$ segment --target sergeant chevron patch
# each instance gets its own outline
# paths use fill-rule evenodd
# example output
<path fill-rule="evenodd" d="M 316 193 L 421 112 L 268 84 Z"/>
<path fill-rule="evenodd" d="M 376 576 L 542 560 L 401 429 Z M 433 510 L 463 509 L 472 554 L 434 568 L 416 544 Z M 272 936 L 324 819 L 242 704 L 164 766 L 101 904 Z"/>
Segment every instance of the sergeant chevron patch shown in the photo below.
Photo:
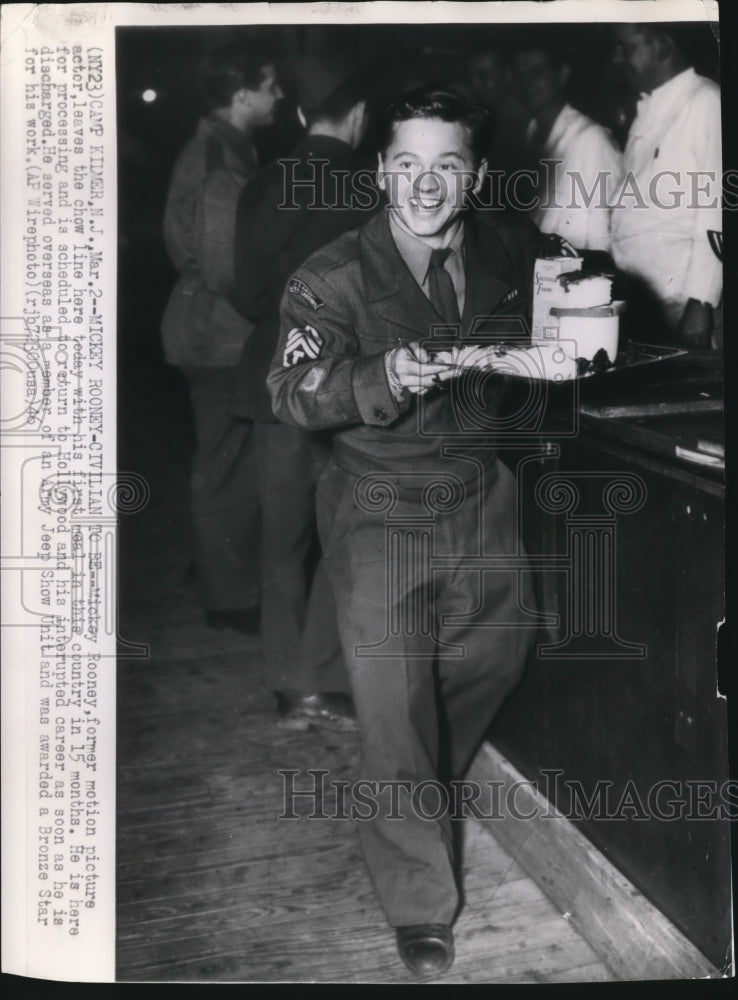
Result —
<path fill-rule="evenodd" d="M 283 354 L 283 367 L 287 368 L 295 365 L 304 360 L 316 360 L 320 355 L 320 351 L 323 344 L 323 337 L 312 327 L 308 325 L 302 328 L 294 328 L 289 332 Z"/>
<path fill-rule="evenodd" d="M 288 292 L 296 295 L 300 297 L 304 300 L 316 311 L 326 303 L 319 299 L 306 283 L 297 278 L 291 278 L 288 284 Z"/>

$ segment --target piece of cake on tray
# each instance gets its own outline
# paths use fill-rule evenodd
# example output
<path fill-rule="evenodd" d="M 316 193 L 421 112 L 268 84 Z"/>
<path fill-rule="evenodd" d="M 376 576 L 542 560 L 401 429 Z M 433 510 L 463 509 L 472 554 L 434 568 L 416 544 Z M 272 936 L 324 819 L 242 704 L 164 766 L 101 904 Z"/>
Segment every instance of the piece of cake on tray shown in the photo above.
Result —
<path fill-rule="evenodd" d="M 557 281 L 559 288 L 558 300 L 554 306 L 560 308 L 589 308 L 611 304 L 612 298 L 612 276 L 602 273 L 589 273 L 579 270 L 562 273 L 558 276 Z"/>
<path fill-rule="evenodd" d="M 612 276 L 605 273 L 589 273 L 582 270 L 559 274 L 557 281 L 559 288 L 558 302 L 550 307 L 550 315 L 558 323 L 558 344 L 570 343 L 570 349 L 576 359 L 591 362 L 598 356 L 598 368 L 607 368 L 613 364 L 617 356 L 619 332 L 619 317 L 625 308 L 625 302 L 612 300 Z"/>
<path fill-rule="evenodd" d="M 624 302 L 612 301 L 613 276 L 606 273 L 569 270 L 549 277 L 548 297 L 550 313 L 545 339 L 536 339 L 534 334 L 531 345 L 523 347 L 503 344 L 457 344 L 434 354 L 434 360 L 456 368 L 458 374 L 473 370 L 557 382 L 570 380 L 584 374 L 604 371 L 611 367 L 617 356 L 619 316 L 626 306 Z"/>

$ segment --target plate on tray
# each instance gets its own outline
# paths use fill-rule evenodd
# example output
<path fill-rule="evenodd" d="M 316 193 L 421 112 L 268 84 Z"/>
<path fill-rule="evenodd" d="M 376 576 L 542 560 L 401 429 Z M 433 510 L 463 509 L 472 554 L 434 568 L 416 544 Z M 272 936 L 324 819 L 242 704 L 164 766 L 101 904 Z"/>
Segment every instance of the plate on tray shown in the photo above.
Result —
<path fill-rule="evenodd" d="M 628 341 L 612 364 L 604 351 L 597 352 L 591 361 L 577 357 L 577 346 L 574 340 L 563 340 L 536 344 L 524 347 L 501 343 L 474 345 L 458 345 L 447 350 L 433 353 L 434 361 L 445 363 L 460 375 L 468 371 L 491 372 L 511 378 L 535 379 L 555 383 L 579 380 L 599 375 L 612 374 L 632 368 L 667 360 L 688 353 L 685 349 Z"/>

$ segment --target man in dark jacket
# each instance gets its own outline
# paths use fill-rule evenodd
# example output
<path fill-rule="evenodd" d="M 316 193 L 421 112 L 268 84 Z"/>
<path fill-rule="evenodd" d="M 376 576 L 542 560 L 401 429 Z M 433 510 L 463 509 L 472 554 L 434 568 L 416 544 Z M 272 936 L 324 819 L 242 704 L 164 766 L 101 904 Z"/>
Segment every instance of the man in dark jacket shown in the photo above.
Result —
<path fill-rule="evenodd" d="M 181 368 L 189 384 L 197 441 L 191 477 L 194 559 L 201 597 L 210 626 L 253 631 L 257 624 L 259 592 L 258 541 L 258 507 L 254 487 L 253 442 L 249 424 L 234 425 L 227 411 L 238 359 L 253 326 L 228 301 L 233 284 L 233 247 L 235 208 L 241 190 L 258 169 L 252 137 L 255 130 L 272 122 L 276 105 L 282 96 L 269 55 L 260 47 L 241 44 L 212 51 L 203 68 L 203 90 L 213 110 L 199 122 L 197 131 L 180 154 L 174 168 L 167 199 L 164 223 L 166 249 L 180 276 L 172 292 L 161 322 L 166 361 Z"/>
<path fill-rule="evenodd" d="M 337 728 L 353 726 L 331 592 L 321 560 L 313 572 L 317 542 L 314 501 L 316 480 L 329 455 L 327 440 L 318 435 L 276 421 L 265 383 L 279 335 L 279 302 L 290 275 L 305 258 L 343 232 L 362 223 L 379 202 L 377 189 L 359 188 L 371 165 L 356 153 L 366 127 L 366 81 L 349 61 L 332 55 L 303 58 L 297 72 L 299 111 L 308 133 L 289 157 L 271 163 L 244 189 L 237 208 L 233 304 L 255 327 L 244 349 L 231 408 L 233 414 L 254 422 L 262 530 L 261 630 L 265 685 L 277 695 L 281 724 L 302 729 L 312 722 Z"/>
<path fill-rule="evenodd" d="M 495 713 L 518 680 L 537 624 L 526 558 L 518 534 L 516 481 L 495 452 L 495 414 L 501 395 L 500 378 L 457 377 L 458 369 L 435 358 L 429 339 L 440 329 L 465 339 L 484 334 L 518 337 L 531 308 L 532 278 L 538 233 L 532 226 L 502 222 L 489 227 L 462 213 L 464 189 L 478 190 L 484 175 L 484 113 L 449 93 L 429 91 L 407 96 L 390 105 L 379 164 L 391 208 L 311 256 L 295 273 L 283 296 L 280 340 L 268 380 L 276 415 L 305 429 L 334 429 L 332 459 L 320 478 L 317 499 L 319 531 L 337 605 L 339 627 L 362 739 L 362 811 L 355 813 L 365 859 L 403 960 L 418 976 L 438 975 L 454 961 L 452 923 L 459 904 L 450 811 L 439 806 L 439 781 L 462 777 Z"/>

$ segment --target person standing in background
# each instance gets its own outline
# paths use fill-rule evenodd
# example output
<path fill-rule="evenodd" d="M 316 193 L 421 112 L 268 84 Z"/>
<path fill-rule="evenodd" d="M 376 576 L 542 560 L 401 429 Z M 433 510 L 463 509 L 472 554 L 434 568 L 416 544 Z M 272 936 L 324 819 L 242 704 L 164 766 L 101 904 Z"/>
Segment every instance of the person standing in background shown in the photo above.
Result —
<path fill-rule="evenodd" d="M 689 347 L 709 347 L 715 328 L 714 310 L 720 305 L 722 293 L 722 264 L 711 243 L 722 231 L 721 189 L 722 185 L 721 107 L 719 86 L 712 80 L 696 73 L 688 52 L 695 25 L 652 24 L 620 24 L 615 30 L 617 63 L 622 66 L 629 85 L 640 94 L 636 117 L 630 129 L 624 155 L 627 175 L 613 212 L 613 256 L 619 268 L 637 282 L 642 282 L 658 307 L 659 319 L 669 335 Z"/>
<path fill-rule="evenodd" d="M 253 434 L 249 423 L 236 424 L 227 413 L 236 366 L 252 327 L 233 307 L 228 299 L 233 287 L 233 247 L 236 205 L 242 189 L 259 168 L 252 138 L 255 130 L 273 123 L 277 102 L 283 97 L 271 56 L 256 43 L 242 43 L 212 50 L 202 68 L 202 90 L 211 108 L 175 163 L 166 202 L 164 233 L 167 251 L 180 276 L 168 300 L 161 326 L 166 362 L 181 368 L 188 382 L 197 442 L 190 482 L 195 570 L 208 624 L 216 628 L 227 627 L 250 633 L 258 628 L 259 573 L 259 531 Z"/>
<path fill-rule="evenodd" d="M 307 289 L 288 278 L 305 258 L 342 233 L 360 225 L 379 204 L 377 189 L 354 190 L 353 179 L 368 178 L 371 163 L 356 152 L 367 129 L 367 77 L 356 72 L 355 60 L 329 53 L 303 57 L 297 68 L 298 115 L 308 132 L 289 157 L 272 162 L 244 189 L 237 207 L 233 302 L 241 314 L 256 325 L 242 353 L 231 409 L 234 416 L 254 422 L 262 530 L 261 636 L 265 686 L 276 695 L 281 726 L 302 729 L 312 723 L 338 729 L 355 727 L 342 658 L 333 599 L 321 558 L 316 561 L 315 493 L 317 478 L 329 456 L 330 442 L 320 435 L 277 421 L 265 383 L 279 336 L 279 305 L 283 291 L 309 302 L 319 316 L 320 302 L 311 300 Z"/>
<path fill-rule="evenodd" d="M 513 86 L 509 54 L 500 43 L 496 45 L 487 43 L 473 50 L 466 65 L 466 81 L 464 95 L 471 103 L 483 106 L 491 113 L 494 126 L 486 156 L 489 167 L 489 175 L 498 175 L 494 183 L 491 176 L 485 179 L 479 198 L 481 204 L 502 208 L 515 208 L 515 196 L 517 189 L 513 179 L 518 172 L 534 170 L 537 165 L 526 138 L 526 129 L 529 117 L 517 88 Z"/>
<path fill-rule="evenodd" d="M 529 143 L 539 162 L 539 205 L 533 217 L 541 232 L 557 234 L 579 250 L 610 251 L 611 238 L 611 203 L 623 180 L 622 156 L 613 138 L 607 130 L 571 106 L 565 98 L 571 67 L 562 54 L 545 39 L 536 36 L 523 42 L 514 55 L 514 74 L 522 97 L 532 117 L 527 132 Z"/>

